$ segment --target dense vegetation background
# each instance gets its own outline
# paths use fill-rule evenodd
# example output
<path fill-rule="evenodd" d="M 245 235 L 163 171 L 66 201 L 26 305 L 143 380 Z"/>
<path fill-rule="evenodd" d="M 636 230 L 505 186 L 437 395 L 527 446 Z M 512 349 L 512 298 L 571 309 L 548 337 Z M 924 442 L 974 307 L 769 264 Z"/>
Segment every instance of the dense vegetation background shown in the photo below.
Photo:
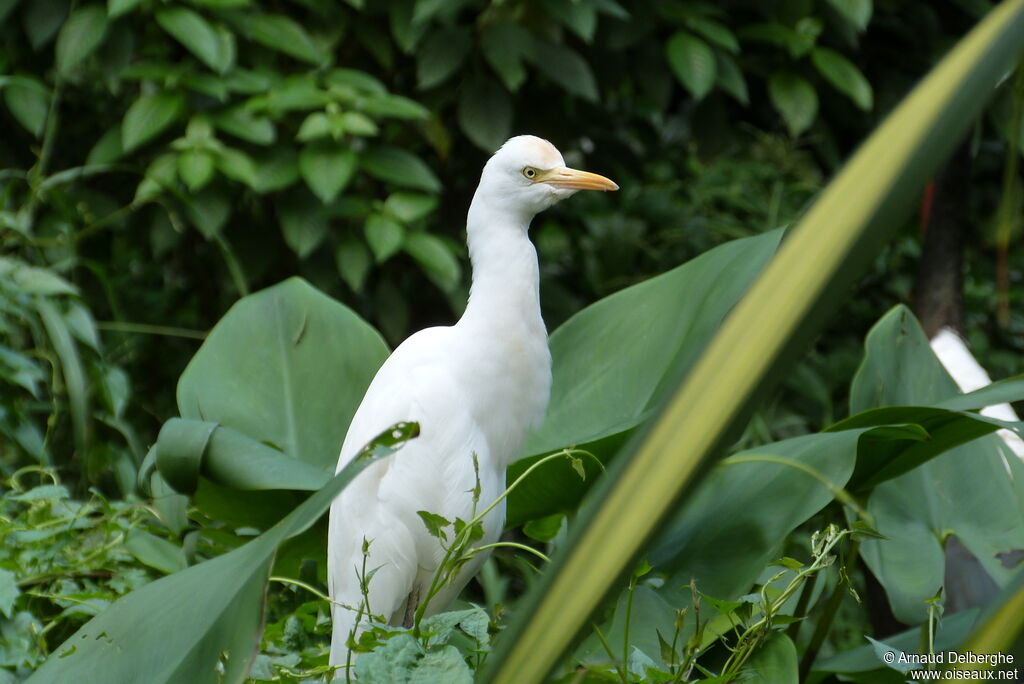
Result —
<path fill-rule="evenodd" d="M 232 528 L 207 510 L 170 514 L 137 488 L 138 471 L 163 422 L 177 414 L 174 385 L 207 332 L 239 298 L 297 274 L 352 308 L 395 345 L 418 327 L 452 322 L 463 307 L 470 274 L 463 239 L 464 215 L 484 160 L 509 135 L 528 132 L 548 138 L 576 165 L 613 177 L 623 190 L 612 196 L 580 196 L 537 219 L 532 231 L 542 266 L 542 305 L 550 330 L 594 300 L 660 273 L 729 240 L 789 225 L 854 148 L 921 76 L 991 7 L 986 0 L 923 3 L 898 0 L 654 1 L 576 0 L 390 0 L 379 2 L 323 0 L 0 0 L 0 469 L 6 482 L 0 521 L 0 681 L 27 675 L 79 626 L 117 597 L 161 575 L 238 545 L 252 530 Z M 964 330 L 977 357 L 997 378 L 1024 372 L 1021 270 L 1011 248 L 1020 227 L 1020 179 L 1009 146 L 1024 144 L 1024 118 L 1008 78 L 952 163 L 972 189 L 965 200 L 940 184 L 920 200 L 929 209 L 949 200 L 966 202 Z M 885 250 L 784 387 L 763 404 L 740 443 L 746 446 L 817 431 L 848 412 L 848 390 L 869 327 L 895 303 L 910 303 L 921 259 L 921 220 L 911 221 Z M 292 585 L 272 584 L 265 647 L 253 677 L 288 682 L 324 663 L 324 607 Z M 484 588 L 511 604 L 531 572 L 510 556 L 496 565 Z M 850 647 L 867 627 L 850 616 Z M 304 568 L 306 582 L 318 584 L 316 566 Z M 527 535 L 547 541 L 554 534 L 533 528 Z"/>

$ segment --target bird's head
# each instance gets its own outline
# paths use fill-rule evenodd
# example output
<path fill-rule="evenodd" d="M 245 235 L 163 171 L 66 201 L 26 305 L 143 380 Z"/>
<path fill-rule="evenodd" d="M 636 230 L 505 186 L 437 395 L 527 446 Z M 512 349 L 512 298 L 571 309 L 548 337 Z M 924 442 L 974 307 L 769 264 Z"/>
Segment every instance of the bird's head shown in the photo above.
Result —
<path fill-rule="evenodd" d="M 580 190 L 618 191 L 618 184 L 600 175 L 566 167 L 561 153 L 548 141 L 532 135 L 521 135 L 510 139 L 492 156 L 485 166 L 481 177 L 480 188 L 493 203 L 518 207 L 531 215 L 538 213 Z"/>

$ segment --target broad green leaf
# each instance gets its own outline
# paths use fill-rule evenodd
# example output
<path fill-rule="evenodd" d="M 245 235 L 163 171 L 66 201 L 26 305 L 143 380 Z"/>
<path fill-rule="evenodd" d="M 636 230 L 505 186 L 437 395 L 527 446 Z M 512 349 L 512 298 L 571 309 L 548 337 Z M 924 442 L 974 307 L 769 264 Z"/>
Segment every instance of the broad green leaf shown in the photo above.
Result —
<path fill-rule="evenodd" d="M 416 260 L 430 279 L 444 292 L 452 292 L 459 283 L 461 276 L 461 267 L 449 247 L 441 240 L 435 236 L 422 231 L 411 231 L 406 237 L 402 245 L 403 249 Z"/>
<path fill-rule="evenodd" d="M 252 156 L 256 167 L 256 183 L 252 188 L 261 194 L 284 189 L 296 183 L 299 179 L 298 156 L 293 146 L 287 145 L 256 153 Z"/>
<path fill-rule="evenodd" d="M 32 48 L 37 51 L 49 42 L 57 33 L 67 18 L 71 4 L 70 0 L 36 0 L 24 4 L 23 23 Z"/>
<path fill-rule="evenodd" d="M 324 204 L 330 204 L 347 185 L 353 176 L 357 163 L 357 155 L 352 149 L 338 144 L 321 142 L 304 146 L 300 152 L 298 162 L 300 172 L 307 185 Z"/>
<path fill-rule="evenodd" d="M 89 4 L 74 11 L 68 18 L 62 27 L 57 39 L 56 48 L 56 64 L 59 71 L 65 73 L 72 71 L 102 43 L 107 29 L 107 14 L 99 4 Z"/>
<path fill-rule="evenodd" d="M 818 103 L 817 94 L 812 85 L 805 79 L 789 72 L 775 72 L 769 79 L 768 87 L 769 95 L 773 105 L 782 116 L 791 136 L 796 137 L 805 131 L 814 121 L 817 115 Z"/>
<path fill-rule="evenodd" d="M 952 410 L 975 410 L 1002 403 L 1019 401 L 1024 399 L 1024 376 L 1014 376 L 994 383 L 970 393 L 948 398 L 934 405 L 935 406 Z"/>
<path fill-rule="evenodd" d="M 716 60 L 714 52 L 704 41 L 684 31 L 679 31 L 666 43 L 666 55 L 670 66 L 679 80 L 694 97 L 699 100 L 706 96 L 713 86 L 716 78 Z"/>
<path fill-rule="evenodd" d="M 249 296 L 236 303 L 216 325 L 181 376 L 178 387 L 178 403 L 182 418 L 215 422 L 238 431 L 252 439 L 277 446 L 289 456 L 330 471 L 334 466 L 351 418 L 377 369 L 389 353 L 380 335 L 349 309 L 319 292 L 303 280 L 294 277 L 278 285 Z M 325 385 L 332 388 L 331 392 L 320 391 Z"/>
<path fill-rule="evenodd" d="M 908 215 L 920 190 L 945 159 L 1000 78 L 1019 56 L 1021 34 L 1024 30 L 1024 0 L 1003 1 L 943 59 L 859 149 L 809 209 L 745 297 L 734 308 L 701 357 L 642 438 L 635 439 L 600 482 L 591 502 L 580 514 L 559 552 L 517 607 L 517 617 L 497 639 L 479 677 L 495 684 L 542 680 L 613 587 L 640 554 L 647 539 L 705 471 L 716 454 L 733 442 L 757 398 L 783 374 L 828 310 L 839 301 L 834 292 L 842 291 L 874 256 L 873 248 Z"/>
<path fill-rule="evenodd" d="M 405 231 L 401 224 L 389 217 L 382 214 L 374 213 L 368 217 L 364 228 L 365 236 L 377 263 L 382 263 L 395 254 L 401 247 L 405 238 Z"/>
<path fill-rule="evenodd" d="M 437 193 L 441 188 L 440 182 L 429 167 L 417 156 L 400 148 L 385 146 L 375 146 L 362 153 L 360 159 L 360 166 L 370 174 L 382 180 L 406 187 Z"/>
<path fill-rule="evenodd" d="M 869 23 L 873 12 L 873 0 L 828 0 L 829 4 L 844 18 L 848 21 L 859 31 L 864 31 Z"/>
<path fill-rule="evenodd" d="M 909 625 L 927 619 L 927 602 L 945 582 L 946 562 L 943 548 L 947 535 L 955 535 L 999 586 L 1004 586 L 1015 572 L 999 562 L 1002 555 L 1024 547 L 1024 465 L 1007 450 L 999 438 L 991 434 L 951 450 L 902 475 L 876 486 L 866 503 L 884 540 L 864 540 L 860 554 L 884 588 L 895 616 Z M 884 316 L 868 335 L 864 359 L 851 387 L 851 411 L 876 406 L 935 403 L 960 393 L 931 350 L 926 336 L 906 307 L 897 307 Z M 972 491 L 972 506 L 961 506 L 960 491 Z"/>
<path fill-rule="evenodd" d="M 532 38 L 524 29 L 516 24 L 506 23 L 495 23 L 484 28 L 480 41 L 482 53 L 485 59 L 502 81 L 508 90 L 514 92 L 526 81 L 526 71 L 521 61 L 531 48 Z"/>
<path fill-rule="evenodd" d="M 228 553 L 158 580 L 127 594 L 72 635 L 28 680 L 36 684 L 73 681 L 122 682 L 143 680 L 155 684 L 240 682 L 245 678 L 258 651 L 263 622 L 265 594 L 274 558 L 281 544 L 311 528 L 350 481 L 372 461 L 393 451 L 395 446 L 418 433 L 416 424 L 407 424 L 396 441 L 389 430 L 320 489 L 260 537 Z"/>
<path fill-rule="evenodd" d="M 123 154 L 121 128 L 119 124 L 113 126 L 104 133 L 91 149 L 86 159 L 86 166 L 101 165 L 110 163 L 120 159 Z"/>
<path fill-rule="evenodd" d="M 776 632 L 767 638 L 763 644 L 754 654 L 744 668 L 740 676 L 743 681 L 753 684 L 799 684 L 799 662 L 796 648 L 788 636 L 780 632 Z"/>
<path fill-rule="evenodd" d="M 240 150 L 226 147 L 218 150 L 215 156 L 217 168 L 227 177 L 245 184 L 254 189 L 258 186 L 258 172 L 252 158 Z"/>
<path fill-rule="evenodd" d="M 415 24 L 421 24 L 426 22 L 441 12 L 445 8 L 446 0 L 416 0 L 412 16 L 412 22 Z"/>
<path fill-rule="evenodd" d="M 418 50 L 417 59 L 417 84 L 419 89 L 427 89 L 441 84 L 457 71 L 468 53 L 471 43 L 470 35 L 464 29 L 442 28 L 432 33 Z"/>
<path fill-rule="evenodd" d="M 541 72 L 567 92 L 590 102 L 597 102 L 598 92 L 596 80 L 587 62 L 576 52 L 564 45 L 550 42 L 535 37 L 532 41 L 532 49 L 522 55 L 527 59 Z"/>
<path fill-rule="evenodd" d="M 139 529 L 132 529 L 127 534 L 124 543 L 124 548 L 142 563 L 168 574 L 181 570 L 184 566 L 184 556 L 180 547 L 165 539 Z"/>
<path fill-rule="evenodd" d="M 438 204 L 437 198 L 433 196 L 406 192 L 395 192 L 386 199 L 384 206 L 386 212 L 406 223 L 411 223 L 427 216 L 435 210 Z"/>
<path fill-rule="evenodd" d="M 277 211 L 286 243 L 301 258 L 308 257 L 323 241 L 328 231 L 328 217 L 322 205 L 312 201 L 308 194 L 292 194 L 279 202 L 277 206 Z"/>
<path fill-rule="evenodd" d="M 425 119 L 429 117 L 429 110 L 413 100 L 402 96 L 391 94 L 380 94 L 366 97 L 361 104 L 362 111 L 370 115 L 406 119 Z"/>
<path fill-rule="evenodd" d="M 509 468 L 510 480 L 522 473 L 539 455 L 573 444 L 583 445 L 604 458 L 623 441 L 612 437 L 637 427 L 661 402 L 667 385 L 690 368 L 731 309 L 773 255 L 783 234 L 776 232 L 726 243 L 664 274 L 611 295 L 584 309 L 553 332 L 550 338 L 553 378 L 550 404 L 544 424 L 528 439 L 526 453 L 534 457 L 522 460 Z M 567 461 L 549 462 L 511 494 L 506 517 L 510 526 L 538 517 L 573 510 L 596 476 L 589 459 L 584 461 L 589 476 L 583 481 Z"/>
<path fill-rule="evenodd" d="M 329 56 L 313 39 L 300 24 L 287 16 L 274 14 L 256 13 L 247 19 L 246 26 L 251 38 L 257 42 L 265 46 L 314 65 L 320 65 L 326 62 Z"/>
<path fill-rule="evenodd" d="M 121 126 L 122 146 L 125 151 L 130 151 L 156 136 L 180 116 L 184 108 L 184 98 L 180 93 L 170 92 L 162 92 L 151 95 L 142 96 L 133 103 L 126 112 Z"/>
<path fill-rule="evenodd" d="M 491 78 L 474 78 L 465 86 L 460 89 L 457 117 L 461 129 L 472 142 L 486 152 L 493 153 L 509 138 L 513 114 L 511 99 L 505 90 Z"/>
<path fill-rule="evenodd" d="M 4 86 L 3 91 L 5 102 L 12 115 L 22 126 L 36 137 L 40 137 L 44 129 L 51 95 L 49 89 L 40 81 L 30 76 L 15 76 Z"/>
<path fill-rule="evenodd" d="M 811 51 L 811 58 L 816 68 L 832 85 L 845 94 L 861 109 L 867 111 L 871 109 L 873 104 L 873 95 L 871 86 L 863 75 L 847 58 L 831 49 L 816 47 Z"/>
<path fill-rule="evenodd" d="M 49 296 L 67 294 L 77 294 L 78 290 L 71 283 L 50 269 L 31 266 L 16 260 L 0 256 L 0 274 L 6 282 L 12 283 L 19 292 L 24 294 Z"/>
<path fill-rule="evenodd" d="M 208 188 L 197 193 L 188 200 L 187 213 L 191 221 L 205 238 L 212 239 L 219 236 L 231 213 L 231 202 L 227 194 L 215 188 Z"/>
<path fill-rule="evenodd" d="M 201 15 L 185 7 L 177 6 L 160 10 L 156 14 L 156 20 L 159 25 L 210 68 L 219 73 L 225 73 L 233 66 L 235 55 L 233 35 L 226 31 L 220 32 Z"/>

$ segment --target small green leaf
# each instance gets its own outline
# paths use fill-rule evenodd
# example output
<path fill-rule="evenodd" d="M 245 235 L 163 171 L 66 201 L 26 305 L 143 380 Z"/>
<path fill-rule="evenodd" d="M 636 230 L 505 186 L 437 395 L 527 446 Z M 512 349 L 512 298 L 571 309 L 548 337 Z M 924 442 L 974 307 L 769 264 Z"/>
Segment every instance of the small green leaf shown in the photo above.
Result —
<path fill-rule="evenodd" d="M 532 42 L 532 48 L 525 56 L 542 72 L 566 91 L 590 102 L 596 102 L 598 98 L 597 84 L 590 66 L 578 53 L 563 45 L 535 38 Z"/>
<path fill-rule="evenodd" d="M 33 50 L 38 51 L 54 37 L 67 18 L 71 0 L 33 0 L 30 2 L 26 2 L 23 13 L 23 24 Z"/>
<path fill-rule="evenodd" d="M 271 14 L 256 14 L 248 19 L 247 28 L 252 39 L 265 46 L 301 60 L 317 65 L 322 64 L 328 60 L 328 56 L 306 31 L 302 26 L 287 16 Z"/>
<path fill-rule="evenodd" d="M 0 611 L 5 617 L 11 618 L 14 612 L 14 604 L 20 593 L 17 582 L 17 576 L 12 572 L 5 569 L 0 569 Z"/>
<path fill-rule="evenodd" d="M 858 31 L 864 31 L 869 23 L 873 12 L 873 0 L 828 0 L 829 4 L 845 19 L 851 23 Z"/>
<path fill-rule="evenodd" d="M 3 90 L 5 102 L 12 115 L 22 126 L 36 137 L 40 137 L 43 132 L 49 107 L 50 91 L 42 82 L 34 78 L 26 76 L 16 76 L 11 78 Z"/>
<path fill-rule="evenodd" d="M 109 18 L 112 19 L 133 9 L 140 4 L 141 4 L 142 0 L 107 0 L 107 13 Z"/>
<path fill-rule="evenodd" d="M 189 199 L 187 207 L 187 213 L 190 220 L 193 224 L 205 238 L 210 239 L 219 235 L 230 216 L 232 206 L 227 195 L 214 188 L 207 188 Z"/>
<path fill-rule="evenodd" d="M 530 49 L 532 41 L 529 33 L 519 25 L 508 23 L 495 23 L 484 28 L 480 41 L 481 48 L 484 58 L 501 79 L 509 91 L 515 92 L 526 81 L 526 72 L 522 63 L 523 57 Z"/>
<path fill-rule="evenodd" d="M 806 130 L 813 122 L 817 114 L 818 104 L 817 95 L 812 85 L 803 78 L 789 72 L 775 72 L 769 79 L 769 96 L 776 109 L 783 117 L 791 136 L 796 137 Z"/>
<path fill-rule="evenodd" d="M 61 29 L 56 42 L 56 66 L 61 73 L 67 73 L 74 69 L 102 43 L 107 29 L 107 14 L 99 4 L 91 4 L 76 10 L 70 15 Z"/>
<path fill-rule="evenodd" d="M 187 150 L 178 156 L 178 175 L 192 193 L 201 189 L 212 179 L 215 168 L 214 158 L 210 153 L 204 150 Z"/>
<path fill-rule="evenodd" d="M 559 513 L 541 518 L 528 521 L 522 528 L 523 533 L 528 537 L 535 540 L 543 542 L 548 542 L 555 538 L 561 529 L 565 518 L 564 514 Z"/>
<path fill-rule="evenodd" d="M 130 151 L 154 137 L 170 125 L 184 110 L 184 97 L 178 92 L 161 92 L 141 97 L 130 106 L 125 115 L 122 124 L 122 146 L 125 151 Z"/>
<path fill-rule="evenodd" d="M 341 114 L 341 122 L 345 133 L 358 136 L 375 136 L 379 131 L 377 124 L 363 113 L 355 111 L 350 111 Z"/>
<path fill-rule="evenodd" d="M 405 192 L 397 192 L 390 195 L 386 200 L 384 204 L 385 211 L 402 221 L 408 223 L 421 219 L 433 212 L 438 203 L 437 198 L 429 195 Z"/>
<path fill-rule="evenodd" d="M 86 166 L 106 164 L 113 162 L 120 158 L 123 154 L 120 123 L 108 129 L 92 147 L 86 159 Z"/>
<path fill-rule="evenodd" d="M 229 148 L 222 148 L 216 155 L 216 166 L 227 177 L 245 184 L 250 187 L 256 189 L 258 185 L 257 178 L 258 174 L 252 158 L 242 151 Z"/>
<path fill-rule="evenodd" d="M 723 90 L 743 105 L 749 104 L 749 96 L 746 82 L 741 70 L 732 57 L 725 53 L 718 51 L 716 55 L 716 84 Z"/>
<path fill-rule="evenodd" d="M 449 247 L 437 237 L 428 233 L 420 231 L 412 231 L 406 237 L 403 247 L 419 264 L 430 279 L 444 292 L 451 292 L 458 285 L 461 275 L 461 267 Z"/>
<path fill-rule="evenodd" d="M 707 40 L 731 53 L 736 54 L 740 53 L 740 46 L 733 32 L 726 26 L 716 21 L 701 16 L 691 16 L 686 21 L 687 26 Z"/>
<path fill-rule="evenodd" d="M 376 178 L 402 186 L 437 193 L 441 188 L 440 182 L 429 167 L 417 156 L 399 148 L 387 146 L 378 146 L 369 149 L 362 153 L 360 160 L 361 167 Z"/>
<path fill-rule="evenodd" d="M 375 213 L 368 217 L 365 224 L 364 230 L 367 241 L 378 264 L 384 262 L 400 249 L 405 238 L 405 231 L 401 224 L 391 218 L 384 215 Z"/>
<path fill-rule="evenodd" d="M 670 66 L 679 80 L 694 97 L 699 100 L 706 96 L 713 86 L 716 78 L 716 63 L 715 54 L 705 42 L 689 33 L 680 31 L 673 35 L 666 45 L 666 55 Z"/>
<path fill-rule="evenodd" d="M 447 535 L 444 528 L 450 527 L 453 524 L 448 520 L 440 515 L 426 511 L 417 511 L 417 515 L 421 518 L 427 530 L 430 535 L 443 541 L 447 541 Z"/>
<path fill-rule="evenodd" d="M 215 126 L 221 130 L 245 141 L 260 145 L 269 145 L 276 141 L 276 131 L 273 123 L 270 118 L 263 116 L 257 116 L 243 106 L 237 106 L 221 112 L 213 116 L 212 120 Z"/>
<path fill-rule="evenodd" d="M 444 28 L 436 31 L 429 36 L 418 52 L 417 61 L 417 84 L 420 89 L 431 88 L 441 84 L 457 71 L 467 55 L 471 44 L 471 39 L 467 30 L 454 28 Z"/>
<path fill-rule="evenodd" d="M 352 290 L 357 293 L 361 293 L 373 262 L 372 256 L 366 246 L 360 241 L 350 238 L 345 238 L 339 244 L 335 253 L 336 262 L 339 273 Z"/>
<path fill-rule="evenodd" d="M 325 204 L 332 202 L 351 180 L 357 164 L 357 157 L 354 151 L 349 148 L 332 143 L 331 144 L 306 145 L 300 152 L 298 161 L 300 173 L 308 186 L 319 199 Z"/>
<path fill-rule="evenodd" d="M 299 175 L 296 150 L 289 145 L 255 153 L 254 158 L 256 169 L 256 184 L 254 188 L 257 192 L 264 193 L 285 189 L 298 181 Z"/>
<path fill-rule="evenodd" d="M 361 103 L 361 110 L 370 115 L 390 117 L 404 119 L 425 119 L 429 117 L 429 110 L 413 100 L 402 96 L 390 94 L 367 96 Z"/>
<path fill-rule="evenodd" d="M 873 104 L 873 92 L 870 84 L 857 67 L 845 57 L 836 51 L 826 48 L 815 47 L 811 53 L 812 61 L 820 73 L 836 88 L 848 96 L 860 109 L 867 111 L 871 109 Z"/>
<path fill-rule="evenodd" d="M 459 101 L 457 115 L 460 127 L 470 140 L 485 152 L 491 153 L 498 149 L 510 135 L 513 113 L 511 98 L 506 91 L 491 78 L 474 78 L 467 86 L 460 89 Z"/>
<path fill-rule="evenodd" d="M 226 31 L 220 32 L 199 14 L 185 7 L 177 6 L 160 10 L 156 14 L 156 21 L 166 31 L 210 68 L 219 73 L 224 73 L 232 67 L 235 56 L 233 34 Z"/>
<path fill-rule="evenodd" d="M 307 193 L 294 193 L 277 205 L 277 213 L 281 223 L 283 235 L 287 244 L 301 258 L 307 257 L 324 241 L 328 228 L 328 218 L 322 206 L 310 200 Z"/>
<path fill-rule="evenodd" d="M 309 114 L 302 123 L 296 136 L 296 140 L 303 142 L 307 142 L 327 137 L 331 135 L 331 122 L 328 116 L 325 112 L 317 111 Z"/>
<path fill-rule="evenodd" d="M 595 8 L 583 2 L 547 2 L 542 5 L 551 14 L 564 26 L 575 33 L 585 42 L 591 43 L 597 26 L 597 12 Z"/>

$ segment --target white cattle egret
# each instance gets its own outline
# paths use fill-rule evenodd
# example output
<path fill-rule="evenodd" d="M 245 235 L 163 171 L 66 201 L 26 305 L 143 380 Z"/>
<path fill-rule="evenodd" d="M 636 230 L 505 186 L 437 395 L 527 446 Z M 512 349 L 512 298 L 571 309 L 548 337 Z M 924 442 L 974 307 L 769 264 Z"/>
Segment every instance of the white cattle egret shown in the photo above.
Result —
<path fill-rule="evenodd" d="M 358 608 L 363 601 L 359 577 L 363 567 L 363 539 L 370 542 L 365 571 L 376 570 L 368 585 L 369 610 L 397 624 L 404 622 L 427 591 L 445 553 L 437 540 L 429 534 L 417 511 L 429 511 L 451 520 L 472 518 L 472 492 L 479 476 L 481 510 L 504 491 L 506 467 L 520 456 L 528 430 L 538 425 L 545 414 L 551 381 L 550 356 L 539 304 L 539 273 L 536 252 L 527 234 L 532 217 L 579 190 L 617 190 L 619 186 L 603 176 L 567 168 L 559 151 L 547 141 L 533 136 L 517 136 L 506 142 L 485 165 L 467 217 L 467 239 L 472 269 L 472 284 L 466 311 L 454 326 L 420 330 L 398 347 L 377 373 L 352 420 L 338 459 L 339 471 L 370 439 L 397 422 L 417 421 L 421 434 L 397 453 L 365 469 L 331 505 L 328 545 L 328 575 L 333 621 L 331 664 L 341 666 L 348 660 L 347 639 L 356 627 L 357 613 L 343 606 Z M 427 605 L 427 615 L 443 609 L 456 597 L 484 559 L 481 553 Z M 497 541 L 504 523 L 504 504 L 485 516 L 483 545 Z M 479 464 L 478 476 L 474 473 L 474 454 Z"/>

